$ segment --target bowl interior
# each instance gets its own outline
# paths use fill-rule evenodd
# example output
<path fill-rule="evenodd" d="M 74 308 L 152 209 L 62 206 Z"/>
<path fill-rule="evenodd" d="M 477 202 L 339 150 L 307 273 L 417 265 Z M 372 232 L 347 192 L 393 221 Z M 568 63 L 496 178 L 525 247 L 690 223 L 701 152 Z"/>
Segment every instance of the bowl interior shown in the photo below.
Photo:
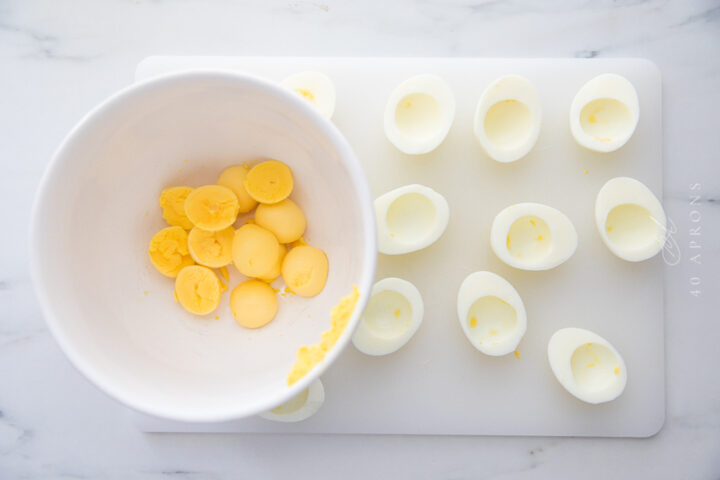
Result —
<path fill-rule="evenodd" d="M 34 220 L 34 274 L 49 323 L 62 346 L 76 366 L 109 393 L 129 405 L 149 413 L 182 420 L 210 421 L 249 415 L 271 408 L 305 387 L 345 346 L 369 292 L 374 272 L 375 250 L 370 198 L 357 162 L 341 135 L 302 101 L 260 80 L 231 74 L 196 73 L 165 77 L 126 90 L 89 115 L 64 142 L 42 185 Z M 326 289 L 316 297 L 279 296 L 279 314 L 268 326 L 254 331 L 237 326 L 229 309 L 229 291 L 224 294 L 218 311 L 202 318 L 186 313 L 173 297 L 174 280 L 157 273 L 148 260 L 147 247 L 152 234 L 165 226 L 157 201 L 161 189 L 177 185 L 198 186 L 214 182 L 226 166 L 268 158 L 279 159 L 291 167 L 296 182 L 292 197 L 305 212 L 309 224 L 304 238 L 327 252 L 330 268 Z M 322 332 L 330 326 L 330 308 L 356 284 L 362 293 L 353 321 L 321 367 L 290 389 L 285 383 L 299 346 L 318 342 Z M 231 265 L 231 289 L 244 279 Z M 272 285 L 283 287 L 281 278 Z"/>

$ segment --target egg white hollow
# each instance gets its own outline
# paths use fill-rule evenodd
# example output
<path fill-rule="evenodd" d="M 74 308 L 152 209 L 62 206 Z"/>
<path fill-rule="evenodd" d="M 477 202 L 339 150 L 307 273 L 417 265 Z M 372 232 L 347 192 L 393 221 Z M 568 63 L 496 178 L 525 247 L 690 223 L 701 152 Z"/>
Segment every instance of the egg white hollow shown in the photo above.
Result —
<path fill-rule="evenodd" d="M 474 134 L 487 154 L 496 161 L 504 163 L 513 162 L 527 155 L 536 143 L 539 135 L 542 117 L 539 93 L 534 85 L 526 78 L 516 75 L 506 75 L 496 80 L 485 89 L 477 105 L 474 118 Z"/>
<path fill-rule="evenodd" d="M 624 260 L 635 262 L 646 260 L 658 254 L 663 248 L 665 241 L 667 220 L 661 203 L 648 187 L 636 179 L 625 177 L 618 177 L 610 180 L 601 188 L 596 198 L 595 209 L 596 225 L 603 241 L 613 254 Z"/>
<path fill-rule="evenodd" d="M 373 287 L 370 299 L 352 339 L 354 346 L 363 353 L 374 356 L 380 356 L 392 353 L 403 347 L 417 331 L 422 322 L 424 314 L 424 306 L 421 294 L 413 284 L 403 279 L 390 277 L 378 281 Z"/>
<path fill-rule="evenodd" d="M 609 342 L 595 333 L 584 329 L 576 328 L 563 328 L 554 333 L 548 344 L 548 359 L 553 373 L 561 385 L 574 396 L 587 403 L 596 404 L 612 401 L 622 394 L 627 382 L 627 371 L 623 358 Z"/>
<path fill-rule="evenodd" d="M 330 78 L 321 72 L 311 71 L 304 71 L 289 76 L 281 81 L 281 85 L 296 93 L 307 100 L 315 106 L 321 114 L 327 118 L 331 118 L 334 114 L 336 102 L 336 92 L 334 84 Z"/>
<path fill-rule="evenodd" d="M 447 135 L 454 119 L 456 106 L 453 92 L 449 85 L 441 78 L 435 75 L 427 74 L 421 74 L 410 78 L 399 84 L 391 94 L 387 102 L 384 114 L 384 127 L 387 138 L 393 145 L 401 151 L 408 154 L 422 154 L 430 152 L 439 146 Z"/>
<path fill-rule="evenodd" d="M 525 334 L 527 327 L 527 317 L 525 308 L 520 296 L 513 286 L 503 278 L 496 274 L 486 271 L 471 273 L 462 283 L 458 291 L 457 304 L 458 318 L 464 333 L 472 345 L 482 353 L 493 356 L 505 355 L 514 351 Z"/>
<path fill-rule="evenodd" d="M 573 99 L 570 110 L 570 125 L 572 134 L 578 144 L 588 149 L 600 152 L 612 152 L 622 147 L 632 136 L 636 128 L 639 118 L 639 103 L 637 93 L 633 85 L 625 78 L 616 74 L 602 74 L 592 79 L 582 86 Z"/>
<path fill-rule="evenodd" d="M 314 415 L 320 408 L 324 402 L 325 395 L 324 388 L 320 379 L 316 379 L 304 390 L 297 395 L 286 402 L 266 412 L 259 414 L 260 417 L 269 420 L 289 423 L 302 421 Z"/>
<path fill-rule="evenodd" d="M 526 270 L 545 270 L 553 268 L 568 260 L 575 252 L 578 242 L 576 230 L 570 219 L 560 211 L 547 205 L 529 202 L 512 205 L 500 211 L 492 222 L 490 244 L 495 254 L 503 262 L 515 268 Z"/>
<path fill-rule="evenodd" d="M 439 239 L 446 229 L 449 219 L 449 207 L 445 197 L 430 188 L 419 184 L 413 184 L 397 188 L 378 197 L 374 202 L 376 217 L 378 237 L 378 251 L 384 254 L 395 255 L 413 252 L 427 247 Z"/>

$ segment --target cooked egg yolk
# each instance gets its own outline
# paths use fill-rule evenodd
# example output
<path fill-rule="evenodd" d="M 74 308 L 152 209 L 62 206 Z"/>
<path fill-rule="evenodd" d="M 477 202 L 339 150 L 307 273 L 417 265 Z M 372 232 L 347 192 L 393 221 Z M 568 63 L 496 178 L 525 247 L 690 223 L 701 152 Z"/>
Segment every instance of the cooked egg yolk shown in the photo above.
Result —
<path fill-rule="evenodd" d="M 226 282 L 229 282 L 229 274 L 226 267 L 224 266 L 223 266 L 219 268 L 220 273 Z"/>
<path fill-rule="evenodd" d="M 249 195 L 257 201 L 261 203 L 270 204 L 278 203 L 289 196 L 293 188 L 293 179 L 291 171 L 288 166 L 281 162 L 274 160 L 270 160 L 255 165 L 248 173 L 245 179 L 245 187 Z"/>
<path fill-rule="evenodd" d="M 231 309 L 236 320 L 241 326 L 252 329 L 261 327 L 272 321 L 278 310 L 278 302 L 274 291 L 267 283 L 257 280 L 249 280 L 240 284 L 234 288 L 231 294 L 230 303 Z"/>
<path fill-rule="evenodd" d="M 238 203 L 238 199 L 231 189 L 223 186 L 215 185 L 206 185 L 193 190 L 187 197 L 185 201 L 185 211 L 188 218 L 193 224 L 205 230 L 216 231 L 225 229 L 234 223 L 237 217 L 239 209 Z"/>
<path fill-rule="evenodd" d="M 240 273 L 249 277 L 270 279 L 277 268 L 279 259 L 280 245 L 274 235 L 266 229 L 253 224 L 246 224 L 236 230 L 232 246 L 232 252 L 233 262 Z"/>
<path fill-rule="evenodd" d="M 283 244 L 279 244 L 278 249 L 279 253 L 275 264 L 271 272 L 266 276 L 261 277 L 260 279 L 268 283 L 271 283 L 281 275 L 281 267 L 287 252 L 287 248 Z"/>
<path fill-rule="evenodd" d="M 175 295 L 180 304 L 188 311 L 195 314 L 202 315 L 208 314 L 215 310 L 219 304 L 221 293 L 221 287 L 220 282 L 214 272 L 209 268 L 196 265 L 183 268 L 177 276 L 175 284 Z"/>
<path fill-rule="evenodd" d="M 232 261 L 232 244 L 234 236 L 234 228 L 232 227 L 217 231 L 209 231 L 194 227 L 190 232 L 188 236 L 188 245 L 189 251 L 193 259 L 199 264 L 210 267 L 217 268 L 230 264 Z"/>
<path fill-rule="evenodd" d="M 229 188 L 234 192 L 238 199 L 239 213 L 246 213 L 252 210 L 257 205 L 257 201 L 248 194 L 244 182 L 251 167 L 244 165 L 236 165 L 228 168 L 222 172 L 216 184 Z"/>
<path fill-rule="evenodd" d="M 182 227 L 184 229 L 189 230 L 194 226 L 187 217 L 185 213 L 184 204 L 188 195 L 192 192 L 193 188 L 185 186 L 178 186 L 165 189 L 161 193 L 159 200 L 159 204 L 163 211 L 162 216 L 169 225 Z"/>
<path fill-rule="evenodd" d="M 286 199 L 274 204 L 262 204 L 258 206 L 255 215 L 255 220 L 256 224 L 272 232 L 276 237 L 280 243 L 290 243 L 300 239 L 304 232 L 306 227 L 306 220 L 303 213 L 296 203 L 289 199 Z"/>
<path fill-rule="evenodd" d="M 331 326 L 329 330 L 323 332 L 320 343 L 308 346 L 303 346 L 298 349 L 296 362 L 289 373 L 287 379 L 288 385 L 292 385 L 302 378 L 318 364 L 322 361 L 327 353 L 335 344 L 344 331 L 355 309 L 359 296 L 359 292 L 354 285 L 352 294 L 342 298 L 338 304 L 331 309 Z"/>
<path fill-rule="evenodd" d="M 309 246 L 299 246 L 292 249 L 286 256 L 282 265 L 282 276 L 287 286 L 294 292 L 299 295 L 306 297 L 312 297 L 320 293 L 323 289 L 327 280 L 328 270 L 328 260 L 325 252 L 315 247 Z"/>
<path fill-rule="evenodd" d="M 188 250 L 188 233 L 179 226 L 173 226 L 162 229 L 152 237 L 149 245 L 148 252 L 151 262 L 160 273 L 169 277 L 176 277 L 182 268 L 195 264 Z"/>

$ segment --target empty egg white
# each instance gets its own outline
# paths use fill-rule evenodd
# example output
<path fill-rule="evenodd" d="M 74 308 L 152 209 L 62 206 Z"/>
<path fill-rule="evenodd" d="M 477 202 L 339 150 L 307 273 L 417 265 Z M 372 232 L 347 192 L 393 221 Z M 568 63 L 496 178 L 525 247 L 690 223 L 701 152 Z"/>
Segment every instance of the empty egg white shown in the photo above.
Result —
<path fill-rule="evenodd" d="M 553 268 L 563 263 L 573 255 L 577 247 L 577 233 L 574 226 L 568 217 L 556 209 L 539 203 L 521 203 L 507 207 L 496 216 L 491 227 L 491 247 L 499 259 L 510 266 L 525 270 L 545 270 Z"/>
<path fill-rule="evenodd" d="M 306 71 L 291 75 L 282 81 L 281 85 L 293 91 L 313 104 L 324 117 L 331 118 L 335 110 L 336 98 L 335 86 L 330 78 L 320 72 L 310 71 Z"/>
<path fill-rule="evenodd" d="M 453 122 L 455 114 L 455 101 L 453 93 L 448 84 L 438 76 L 427 74 L 422 74 L 410 78 L 402 83 L 392 92 L 386 105 L 384 117 L 384 127 L 387 138 L 393 145 L 401 151 L 408 154 L 423 154 L 434 150 L 445 138 Z"/>
<path fill-rule="evenodd" d="M 474 120 L 474 133 L 487 154 L 496 161 L 505 163 L 515 161 L 527 155 L 537 141 L 539 135 L 541 122 L 541 109 L 539 95 L 535 86 L 526 78 L 516 75 L 507 75 L 498 79 L 485 89 L 479 101 L 476 110 Z"/>
<path fill-rule="evenodd" d="M 268 420 L 280 422 L 298 422 L 307 419 L 317 412 L 324 402 L 324 388 L 320 380 L 316 379 L 310 386 L 299 394 L 277 407 L 261 414 L 259 416 Z"/>
<path fill-rule="evenodd" d="M 416 332 L 422 322 L 424 313 L 424 305 L 420 292 L 413 284 L 405 280 L 397 278 L 386 278 L 379 281 L 373 286 L 371 297 L 361 320 L 352 338 L 353 345 L 360 351 L 368 355 L 379 356 L 390 354 L 404 346 Z"/>
<path fill-rule="evenodd" d="M 645 260 L 654 256 L 661 251 L 665 243 L 666 225 L 666 217 L 661 204 L 647 186 L 637 180 L 626 177 L 618 177 L 608 181 L 601 189 L 596 197 L 595 210 L 596 225 L 604 243 L 619 258 L 634 262 Z"/>
<path fill-rule="evenodd" d="M 470 274 L 462 283 L 458 292 L 457 307 L 459 321 L 465 334 L 473 346 L 484 354 L 495 356 L 505 355 L 515 350 L 525 333 L 527 326 L 526 312 L 520 296 L 513 286 L 503 278 L 491 272 L 483 271 Z"/>
<path fill-rule="evenodd" d="M 639 117 L 639 105 L 637 93 L 633 85 L 624 77 L 614 74 L 602 74 L 588 81 L 578 92 L 572 102 L 570 112 L 570 123 L 571 131 L 577 143 L 588 149 L 600 152 L 612 152 L 623 146 L 633 134 L 637 125 Z"/>
<path fill-rule="evenodd" d="M 416 184 L 412 184 L 395 189 L 380 196 L 374 201 L 378 235 L 378 249 L 380 253 L 391 255 L 404 254 L 422 249 L 432 244 L 442 235 L 446 228 L 449 220 L 449 208 L 446 199 L 440 194 L 428 187 Z"/>
<path fill-rule="evenodd" d="M 607 402 L 615 399 L 624 391 L 627 380 L 627 371 L 622 357 L 608 341 L 593 332 L 578 328 L 563 328 L 554 333 L 548 344 L 548 358 L 553 373 L 562 386 L 570 393 L 582 401 L 593 404 Z"/>

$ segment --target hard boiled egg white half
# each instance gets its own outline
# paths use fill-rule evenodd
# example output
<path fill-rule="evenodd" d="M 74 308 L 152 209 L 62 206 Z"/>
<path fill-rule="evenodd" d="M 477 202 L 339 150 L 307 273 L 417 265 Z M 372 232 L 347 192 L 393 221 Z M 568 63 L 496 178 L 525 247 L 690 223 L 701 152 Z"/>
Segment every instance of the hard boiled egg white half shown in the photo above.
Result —
<path fill-rule="evenodd" d="M 378 235 L 378 249 L 380 253 L 391 255 L 403 254 L 423 249 L 438 240 L 445 230 L 449 220 L 449 207 L 445 197 L 430 188 L 422 185 L 412 184 L 395 189 L 380 196 L 374 201 Z"/>
<path fill-rule="evenodd" d="M 368 355 L 378 356 L 390 354 L 398 350 L 406 344 L 417 331 L 422 322 L 424 313 L 424 305 L 420 292 L 413 284 L 405 280 L 397 278 L 386 278 L 377 282 L 373 287 L 370 299 L 363 316 L 352 338 L 353 345 L 360 351 Z"/>
<path fill-rule="evenodd" d="M 386 105 L 384 116 L 384 127 L 387 138 L 393 145 L 401 151 L 408 154 L 423 154 L 432 151 L 445 139 L 453 122 L 456 108 L 454 95 L 449 85 L 440 77 L 429 74 L 422 74 L 410 78 L 403 82 L 392 92 Z"/>
<path fill-rule="evenodd" d="M 310 386 L 291 399 L 277 407 L 261 414 L 259 416 L 268 420 L 280 422 L 298 422 L 307 419 L 316 413 L 320 408 L 324 402 L 324 388 L 320 380 L 316 379 Z"/>
<path fill-rule="evenodd" d="M 632 136 L 636 128 L 639 117 L 639 105 L 637 93 L 633 85 L 624 77 L 614 74 L 602 74 L 592 79 L 582 86 L 572 101 L 570 112 L 570 122 L 571 132 L 578 144 L 588 149 L 600 152 L 612 152 L 623 146 Z"/>
<path fill-rule="evenodd" d="M 470 274 L 462 283 L 458 292 L 457 307 L 460 324 L 465 334 L 473 346 L 484 354 L 495 356 L 505 355 L 515 350 L 526 331 L 527 325 L 526 311 L 519 295 L 512 285 L 503 278 L 491 272 L 483 271 Z"/>
<path fill-rule="evenodd" d="M 474 132 L 480 143 L 489 156 L 499 162 L 507 163 L 515 161 L 525 156 L 534 146 L 539 136 L 541 121 L 541 106 L 538 92 L 535 86 L 526 78 L 516 75 L 507 75 L 496 80 L 483 92 L 476 109 L 474 120 Z"/>
<path fill-rule="evenodd" d="M 562 386 L 570 393 L 584 402 L 595 404 L 611 401 L 618 397 L 624 390 L 627 380 L 627 373 L 625 364 L 622 357 L 608 341 L 593 332 L 578 328 L 563 328 L 554 333 L 548 344 L 548 358 L 553 373 Z"/>
<path fill-rule="evenodd" d="M 331 79 L 324 74 L 313 71 L 306 71 L 291 75 L 281 81 L 281 85 L 296 93 L 307 100 L 315 106 L 321 114 L 327 118 L 332 118 L 335 109 L 336 99 L 336 94 L 335 87 Z"/>
<path fill-rule="evenodd" d="M 666 216 L 660 202 L 646 186 L 637 180 L 626 177 L 618 177 L 610 180 L 601 188 L 596 199 L 595 209 L 596 225 L 603 241 L 613 254 L 625 260 L 635 262 L 645 260 L 654 256 L 661 251 L 665 243 L 666 225 Z"/>
<path fill-rule="evenodd" d="M 577 247 L 578 240 L 575 228 L 569 218 L 561 212 L 549 206 L 537 203 L 519 203 L 505 208 L 495 218 L 491 227 L 491 247 L 499 259 L 513 267 L 525 270 L 545 270 L 553 268 L 563 263 L 573 255 Z"/>

